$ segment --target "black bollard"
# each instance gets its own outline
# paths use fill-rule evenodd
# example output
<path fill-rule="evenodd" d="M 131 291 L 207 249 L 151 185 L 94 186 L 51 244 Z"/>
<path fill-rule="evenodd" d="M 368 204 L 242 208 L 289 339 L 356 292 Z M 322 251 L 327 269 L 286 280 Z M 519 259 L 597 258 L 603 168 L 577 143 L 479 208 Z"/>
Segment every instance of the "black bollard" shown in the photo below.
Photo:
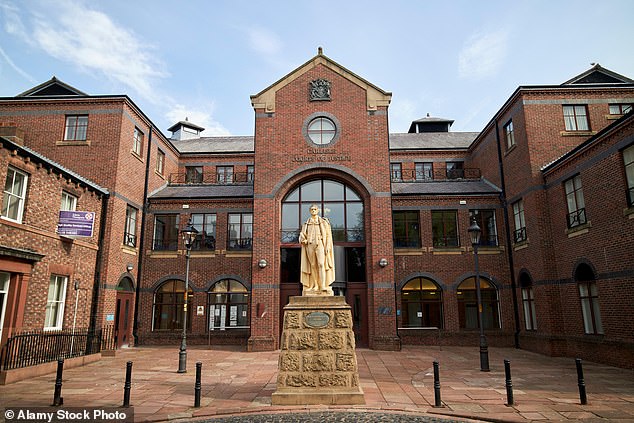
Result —
<path fill-rule="evenodd" d="M 582 405 L 587 405 L 587 400 L 585 383 L 583 374 L 582 363 L 581 359 L 577 358 L 575 360 L 577 372 L 579 393 L 580 397 L 580 401 Z"/>
<path fill-rule="evenodd" d="M 63 399 L 61 396 L 62 383 L 63 371 L 64 360 L 59 358 L 58 362 L 56 378 L 53 403 L 52 406 L 59 406 L 63 405 Z"/>
<path fill-rule="evenodd" d="M 506 359 L 504 360 L 505 374 L 505 381 L 507 396 L 507 405 L 510 406 L 514 404 L 513 392 L 513 388 L 511 376 L 510 360 Z"/>
<path fill-rule="evenodd" d="M 128 361 L 126 367 L 126 377 L 124 385 L 124 394 L 123 407 L 129 407 L 130 405 L 131 380 L 132 367 L 133 363 L 134 362 Z"/>
<path fill-rule="evenodd" d="M 198 408 L 199 406 L 200 408 L 201 392 L 201 373 L 202 363 L 197 361 L 196 366 L 196 370 L 195 391 L 195 396 L 194 407 Z"/>
<path fill-rule="evenodd" d="M 434 407 L 442 407 L 441 398 L 440 384 L 439 375 L 439 365 L 438 361 L 434 361 L 433 363 L 434 375 L 434 385 L 435 403 Z"/>

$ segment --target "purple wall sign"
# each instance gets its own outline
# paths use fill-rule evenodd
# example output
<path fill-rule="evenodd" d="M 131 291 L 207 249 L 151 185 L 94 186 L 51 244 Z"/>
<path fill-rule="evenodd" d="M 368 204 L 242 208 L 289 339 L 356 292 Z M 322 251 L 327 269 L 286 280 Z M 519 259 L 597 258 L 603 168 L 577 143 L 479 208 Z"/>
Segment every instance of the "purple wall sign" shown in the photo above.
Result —
<path fill-rule="evenodd" d="M 59 215 L 58 232 L 59 236 L 72 237 L 93 237 L 93 232 L 95 213 L 93 212 L 77 211 L 60 211 Z"/>

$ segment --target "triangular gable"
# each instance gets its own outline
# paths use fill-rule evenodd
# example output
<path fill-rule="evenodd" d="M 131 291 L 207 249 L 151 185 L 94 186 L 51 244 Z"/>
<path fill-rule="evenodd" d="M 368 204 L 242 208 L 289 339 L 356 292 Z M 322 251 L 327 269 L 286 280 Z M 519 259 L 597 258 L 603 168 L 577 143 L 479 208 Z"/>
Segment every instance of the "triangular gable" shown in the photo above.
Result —
<path fill-rule="evenodd" d="M 296 79 L 311 69 L 319 65 L 323 65 L 333 71 L 362 88 L 366 91 L 367 110 L 375 110 L 380 106 L 388 106 L 391 100 L 392 94 L 383 90 L 340 65 L 324 55 L 321 46 L 317 55 L 299 67 L 265 89 L 259 93 L 251 96 L 251 102 L 254 109 L 264 109 L 266 113 L 275 112 L 275 100 L 276 92 Z"/>
<path fill-rule="evenodd" d="M 627 84 L 634 83 L 634 80 L 628 78 L 624 76 L 604 68 L 597 64 L 596 63 L 593 67 L 581 74 L 563 83 L 562 85 L 585 84 Z"/>
<path fill-rule="evenodd" d="M 43 83 L 22 93 L 17 95 L 17 97 L 36 97 L 59 96 L 86 96 L 87 94 L 59 80 L 54 75 L 50 80 Z"/>

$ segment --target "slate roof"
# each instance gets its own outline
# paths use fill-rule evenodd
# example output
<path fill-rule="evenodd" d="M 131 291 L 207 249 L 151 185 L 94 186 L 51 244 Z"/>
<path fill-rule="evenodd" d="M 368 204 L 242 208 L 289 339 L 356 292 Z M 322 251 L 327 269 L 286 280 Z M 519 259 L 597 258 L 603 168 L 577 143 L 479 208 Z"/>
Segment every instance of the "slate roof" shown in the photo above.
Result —
<path fill-rule="evenodd" d="M 171 142 L 180 153 L 254 153 L 254 136 L 226 136 L 224 137 L 204 137 L 193 139 L 178 140 L 170 139 Z"/>
<path fill-rule="evenodd" d="M 389 148 L 392 150 L 409 150 L 414 149 L 423 150 L 446 149 L 467 149 L 476 138 L 479 132 L 430 132 L 426 133 L 398 133 L 389 135 Z"/>
<path fill-rule="evenodd" d="M 499 194 L 502 190 L 484 179 L 477 180 L 451 180 L 437 181 L 415 182 L 396 182 L 392 183 L 392 195 L 456 195 L 479 194 Z"/>
<path fill-rule="evenodd" d="M 169 199 L 192 198 L 225 198 L 248 197 L 252 198 L 254 194 L 253 185 L 241 185 L 237 184 L 219 185 L 192 184 L 190 185 L 175 185 L 167 186 L 150 196 L 150 199 Z"/>

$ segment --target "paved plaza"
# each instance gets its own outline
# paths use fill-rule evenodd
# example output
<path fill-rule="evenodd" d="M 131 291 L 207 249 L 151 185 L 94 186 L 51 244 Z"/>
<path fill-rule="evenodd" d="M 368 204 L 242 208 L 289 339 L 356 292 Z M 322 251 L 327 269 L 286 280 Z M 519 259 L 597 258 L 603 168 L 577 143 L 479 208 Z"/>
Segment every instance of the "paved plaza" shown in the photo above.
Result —
<path fill-rule="evenodd" d="M 229 348 L 189 346 L 187 373 L 178 374 L 178 346 L 121 349 L 112 357 L 104 357 L 98 362 L 64 371 L 62 393 L 65 407 L 120 407 L 123 403 L 126 362 L 133 361 L 130 404 L 134 411 L 135 421 L 204 420 L 233 422 L 348 421 L 415 422 L 484 420 L 517 422 L 546 421 L 591 421 L 634 422 L 634 371 L 583 362 L 588 404 L 581 406 L 574 359 L 549 357 L 511 348 L 489 348 L 491 372 L 479 372 L 479 347 L 424 347 L 406 346 L 399 352 L 392 352 L 357 349 L 359 375 L 366 402 L 364 406 L 271 406 L 271 394 L 275 391 L 279 351 L 251 353 Z M 45 407 L 52 403 L 55 384 L 55 373 L 0 387 L 0 407 Z M 196 362 L 202 362 L 201 408 L 193 408 Z M 505 383 L 504 358 L 511 362 L 514 405 L 508 407 Z M 433 363 L 439 361 L 442 407 L 435 407 Z"/>

